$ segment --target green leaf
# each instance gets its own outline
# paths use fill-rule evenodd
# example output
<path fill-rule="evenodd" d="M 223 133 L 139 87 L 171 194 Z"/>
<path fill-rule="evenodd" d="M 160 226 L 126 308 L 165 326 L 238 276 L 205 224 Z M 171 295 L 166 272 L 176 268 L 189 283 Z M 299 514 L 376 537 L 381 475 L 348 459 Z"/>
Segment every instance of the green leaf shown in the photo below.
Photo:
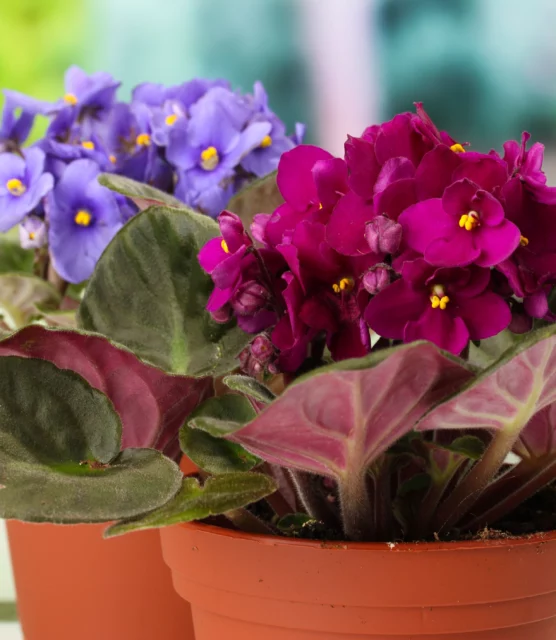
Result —
<path fill-rule="evenodd" d="M 485 443 L 476 436 L 467 435 L 455 439 L 447 448 L 451 451 L 461 454 L 472 460 L 477 460 L 481 458 L 485 450 Z"/>
<path fill-rule="evenodd" d="M 243 396 L 232 394 L 209 398 L 192 413 L 188 421 L 189 426 L 203 431 L 217 438 L 233 433 L 255 418 L 256 412 L 248 399 Z"/>
<path fill-rule="evenodd" d="M 469 363 L 482 369 L 490 365 L 498 359 L 508 350 L 516 346 L 520 341 L 524 339 L 524 335 L 515 334 L 506 329 L 499 334 L 490 338 L 479 341 L 479 344 L 471 343 L 469 353 Z"/>
<path fill-rule="evenodd" d="M 33 251 L 21 248 L 18 244 L 2 239 L 0 242 L 0 273 L 13 272 L 20 272 L 31 273 L 33 265 L 34 257 Z"/>
<path fill-rule="evenodd" d="M 122 426 L 110 400 L 102 393 L 92 388 L 83 378 L 71 371 L 58 369 L 53 363 L 38 359 L 3 356 L 0 360 L 0 517 L 33 522 L 77 523 L 82 522 L 101 522 L 135 516 L 155 508 L 171 499 L 180 488 L 181 474 L 177 466 L 158 452 L 148 449 L 127 449 L 120 453 Z"/>
<path fill-rule="evenodd" d="M 40 324 L 49 327 L 56 327 L 66 329 L 75 329 L 77 326 L 76 309 L 68 310 L 54 310 L 52 311 L 44 310 L 37 304 L 37 308 L 40 312 L 40 318 L 35 321 L 35 324 Z"/>
<path fill-rule="evenodd" d="M 302 513 L 294 513 L 292 514 L 288 514 L 284 516 L 276 523 L 276 527 L 282 532 L 288 535 L 294 535 L 309 524 L 317 523 L 318 521 L 306 514 Z"/>
<path fill-rule="evenodd" d="M 184 425 L 180 431 L 180 445 L 183 452 L 200 468 L 208 473 L 215 475 L 225 474 L 251 470 L 262 461 L 248 452 L 241 446 L 211 435 L 203 431 Z"/>
<path fill-rule="evenodd" d="M 248 376 L 238 375 L 232 375 L 224 377 L 223 381 L 230 389 L 240 392 L 260 402 L 267 403 L 267 404 L 273 401 L 276 397 L 274 393 L 264 385 L 255 379 Z"/>
<path fill-rule="evenodd" d="M 227 209 L 235 213 L 240 216 L 246 226 L 251 222 L 255 214 L 262 213 L 271 213 L 285 201 L 277 188 L 276 179 L 277 171 L 253 182 L 235 195 L 228 204 Z"/>
<path fill-rule="evenodd" d="M 155 528 L 204 519 L 210 516 L 220 515 L 248 505 L 261 499 L 271 494 L 277 490 L 275 482 L 268 476 L 256 473 L 238 473 L 221 476 L 210 477 L 202 487 L 196 478 L 184 478 L 182 488 L 174 498 L 166 504 L 147 515 L 117 523 L 106 530 L 105 536 L 110 537 L 137 530 Z"/>
<path fill-rule="evenodd" d="M 48 283 L 30 274 L 16 273 L 7 273 L 0 275 L 0 317 L 9 328 L 14 330 L 23 327 L 28 324 L 32 317 L 39 315 L 39 305 L 42 310 L 47 309 L 57 309 L 61 301 L 59 293 Z"/>
<path fill-rule="evenodd" d="M 165 205 L 170 207 L 187 209 L 186 205 L 181 201 L 171 195 L 151 186 L 120 175 L 106 173 L 100 175 L 98 179 L 99 183 L 104 186 L 133 200 L 138 207 L 142 210 L 154 205 Z"/>
<path fill-rule="evenodd" d="M 236 357 L 249 342 L 250 336 L 239 329 L 234 323 L 216 324 L 204 309 L 213 285 L 211 279 L 200 267 L 197 258 L 200 248 L 210 239 L 219 235 L 218 225 L 210 218 L 188 210 L 153 207 L 135 217 L 119 232 L 103 254 L 90 281 L 80 308 L 78 319 L 84 328 L 101 333 L 127 347 L 145 361 L 172 373 L 191 375 L 219 375 L 230 372 L 237 366 Z"/>

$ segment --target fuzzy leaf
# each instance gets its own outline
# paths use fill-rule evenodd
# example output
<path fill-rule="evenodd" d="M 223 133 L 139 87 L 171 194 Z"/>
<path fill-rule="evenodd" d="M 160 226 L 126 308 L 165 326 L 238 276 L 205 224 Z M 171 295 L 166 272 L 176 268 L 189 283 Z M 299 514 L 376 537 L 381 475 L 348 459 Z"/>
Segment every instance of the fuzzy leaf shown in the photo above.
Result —
<path fill-rule="evenodd" d="M 32 273 L 34 255 L 33 251 L 24 249 L 14 242 L 6 241 L 2 238 L 0 241 L 0 273 L 12 273 L 19 272 Z"/>
<path fill-rule="evenodd" d="M 161 527 L 197 520 L 201 520 L 210 516 L 220 515 L 233 510 L 246 506 L 271 494 L 277 489 L 273 480 L 266 475 L 255 473 L 238 473 L 222 476 L 210 477 L 202 487 L 196 478 L 184 478 L 182 487 L 178 494 L 169 502 L 151 513 L 135 519 L 117 523 L 109 528 L 105 533 L 106 538 L 137 530 Z"/>
<path fill-rule="evenodd" d="M 172 196 L 148 184 L 139 182 L 121 175 L 109 174 L 101 174 L 98 179 L 99 183 L 104 186 L 131 199 L 137 205 L 141 211 L 146 209 L 151 206 L 165 206 L 182 209 L 187 209 L 187 207 L 183 202 Z"/>
<path fill-rule="evenodd" d="M 315 371 L 291 386 L 248 425 L 227 437 L 268 462 L 333 477 L 339 480 L 362 475 L 365 469 L 398 439 L 412 429 L 414 424 L 435 402 L 458 386 L 470 376 L 462 361 L 442 352 L 430 343 L 420 342 L 379 352 L 364 358 L 344 361 Z"/>
<path fill-rule="evenodd" d="M 236 365 L 236 357 L 249 341 L 250 336 L 241 331 L 234 323 L 216 324 L 204 309 L 213 285 L 211 279 L 201 268 L 197 259 L 198 251 L 208 240 L 220 234 L 218 225 L 208 217 L 186 210 L 153 207 L 135 217 L 119 232 L 103 254 L 89 283 L 78 315 L 82 327 L 105 335 L 129 348 L 143 360 L 172 373 L 190 375 L 217 375 L 230 372 Z"/>
<path fill-rule="evenodd" d="M 137 447 L 154 448 L 164 452 L 170 457 L 175 457 L 179 453 L 178 432 L 187 417 L 199 404 L 213 393 L 212 381 L 208 378 L 194 378 L 182 376 L 169 376 L 157 368 L 144 364 L 128 351 L 111 343 L 103 337 L 74 331 L 49 329 L 35 325 L 21 330 L 0 342 L 0 356 L 14 355 L 51 361 L 60 368 L 72 370 L 87 380 L 90 385 L 106 394 L 110 399 L 123 424 L 122 448 Z"/>
<path fill-rule="evenodd" d="M 455 439 L 446 449 L 464 456 L 472 460 L 478 460 L 483 454 L 485 450 L 485 443 L 477 437 L 468 435 L 465 435 Z"/>
<path fill-rule="evenodd" d="M 77 323 L 76 310 L 73 309 L 69 310 L 56 310 L 52 311 L 42 310 L 39 306 L 40 318 L 34 322 L 43 326 L 54 327 L 65 329 L 77 329 Z"/>
<path fill-rule="evenodd" d="M 0 359 L 0 517 L 35 522 L 57 522 L 61 523 L 100 522 L 137 515 L 153 509 L 171 499 L 179 489 L 181 475 L 178 466 L 156 451 L 145 449 L 129 449 L 120 453 L 121 423 L 109 399 L 73 372 L 59 369 L 51 362 L 7 356 Z"/>
<path fill-rule="evenodd" d="M 250 402 L 243 396 L 231 394 L 221 396 L 208 399 L 193 412 L 190 417 L 188 423 L 193 428 L 202 430 L 215 437 L 222 437 L 232 433 L 241 428 L 255 417 L 256 413 Z"/>
<path fill-rule="evenodd" d="M 417 428 L 422 431 L 439 428 L 458 429 L 470 429 L 485 428 L 498 431 L 506 431 L 517 436 L 533 416 L 540 410 L 556 401 L 556 325 L 534 331 L 510 349 L 498 360 L 466 385 L 459 393 L 443 402 L 431 410 L 423 419 Z"/>
<path fill-rule="evenodd" d="M 274 393 L 264 385 L 255 379 L 248 376 L 240 375 L 232 375 L 224 377 L 223 383 L 231 389 L 242 393 L 260 402 L 267 404 L 273 401 L 276 397 Z"/>
<path fill-rule="evenodd" d="M 255 181 L 233 196 L 227 207 L 228 210 L 237 214 L 243 221 L 246 226 L 251 222 L 255 214 L 262 213 L 272 213 L 284 200 L 277 187 L 276 179 L 277 171 Z"/>
<path fill-rule="evenodd" d="M 26 326 L 33 316 L 39 315 L 38 304 L 43 309 L 56 309 L 61 302 L 60 295 L 50 284 L 30 274 L 16 273 L 5 273 L 0 276 L 0 317 L 9 328 L 13 330 Z"/>
<path fill-rule="evenodd" d="M 262 461 L 248 452 L 238 444 L 213 436 L 203 431 L 184 425 L 180 431 L 180 445 L 182 450 L 199 468 L 213 475 L 225 474 L 251 470 Z"/>
<path fill-rule="evenodd" d="M 287 535 L 297 535 L 305 526 L 319 522 L 307 514 L 301 513 L 294 513 L 283 516 L 276 524 L 276 526 L 279 530 Z"/>

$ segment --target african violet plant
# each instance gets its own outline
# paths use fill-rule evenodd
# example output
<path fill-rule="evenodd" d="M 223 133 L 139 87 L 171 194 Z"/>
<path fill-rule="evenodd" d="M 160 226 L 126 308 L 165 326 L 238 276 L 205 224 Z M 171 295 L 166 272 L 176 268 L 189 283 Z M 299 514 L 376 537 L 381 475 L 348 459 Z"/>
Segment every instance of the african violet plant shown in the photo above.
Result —
<path fill-rule="evenodd" d="M 312 146 L 299 146 L 283 154 L 277 172 L 242 195 L 262 212 L 268 207 L 260 196 L 276 181 L 284 202 L 255 217 L 248 233 L 239 216 L 225 210 L 216 221 L 186 209 L 154 206 L 134 217 L 109 244 L 92 276 L 78 313 L 84 332 L 45 331 L 32 337 L 21 332 L 5 339 L 0 365 L 0 436 L 0 515 L 30 519 L 61 518 L 67 490 L 74 497 L 78 481 L 107 486 L 127 449 L 105 451 L 97 441 L 107 420 L 91 404 L 110 406 L 87 382 L 110 396 L 109 389 L 91 378 L 89 366 L 74 372 L 76 357 L 54 358 L 57 343 L 98 341 L 107 351 L 105 366 L 111 368 L 111 349 L 167 384 L 181 380 L 194 400 L 178 412 L 163 439 L 145 425 L 148 437 L 127 439 L 151 452 L 156 443 L 176 442 L 178 422 L 180 448 L 199 466 L 199 474 L 168 486 L 153 478 L 149 490 L 159 487 L 158 504 L 132 514 L 122 511 L 107 535 L 201 519 L 254 532 L 361 540 L 417 540 L 478 531 L 499 521 L 556 479 L 556 327 L 550 306 L 556 277 L 556 190 L 547 186 L 541 167 L 543 146 L 507 141 L 503 154 L 473 152 L 436 128 L 419 104 L 416 114 L 402 114 L 347 141 L 344 160 Z M 37 499 L 34 513 L 27 513 L 26 493 L 37 468 L 59 486 L 60 504 Z M 77 438 L 77 452 L 71 457 L 57 442 Z M 31 387 L 47 401 L 40 412 L 29 399 Z M 85 362 L 95 362 L 92 350 L 79 349 Z M 136 481 L 127 470 L 122 473 L 126 489 Z"/>
<path fill-rule="evenodd" d="M 270 110 L 264 87 L 257 81 L 252 95 L 233 92 L 227 82 L 195 79 L 171 88 L 146 82 L 134 88 L 130 102 L 117 101 L 119 83 L 109 74 L 101 72 L 89 75 L 74 65 L 66 72 L 63 98 L 51 104 L 7 90 L 0 125 L 0 233 L 18 226 L 21 248 L 34 255 L 34 261 L 8 242 L 0 246 L 0 272 L 29 272 L 25 275 L 0 276 L 0 301 L 4 323 L 11 329 L 21 328 L 41 311 L 57 309 L 69 283 L 78 284 L 88 280 L 101 253 L 122 226 L 152 200 L 152 192 L 145 185 L 155 186 L 155 201 L 180 206 L 181 202 L 214 217 L 242 187 L 276 169 L 281 153 L 294 147 L 304 131 L 300 124 L 293 139 L 287 136 L 284 123 Z M 37 117 L 48 118 L 47 132 L 30 146 L 24 147 Z M 51 324 L 71 323 L 71 319 L 60 314 L 42 313 Z M 142 198 L 134 198 L 137 180 L 142 184 Z M 14 300 L 14 283 L 25 294 Z"/>

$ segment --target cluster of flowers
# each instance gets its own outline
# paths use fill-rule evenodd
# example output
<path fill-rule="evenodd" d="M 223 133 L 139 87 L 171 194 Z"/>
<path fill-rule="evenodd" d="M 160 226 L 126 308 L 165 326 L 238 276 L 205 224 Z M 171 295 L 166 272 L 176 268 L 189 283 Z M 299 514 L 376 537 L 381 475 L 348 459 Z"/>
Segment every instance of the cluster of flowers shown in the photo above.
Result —
<path fill-rule="evenodd" d="M 528 133 L 521 140 L 505 142 L 504 155 L 473 152 L 438 130 L 419 103 L 416 114 L 404 113 L 381 125 L 368 128 L 361 137 L 348 137 L 343 160 L 313 146 L 300 146 L 282 155 L 276 180 L 285 202 L 271 214 L 257 215 L 248 235 L 235 215 L 225 212 L 218 217 L 223 238 L 210 241 L 199 254 L 201 265 L 211 275 L 216 286 L 207 306 L 215 318 L 224 320 L 234 314 L 245 331 L 259 333 L 243 363 L 252 374 L 269 365 L 276 371 L 296 371 L 324 336 L 333 360 L 362 356 L 371 350 L 371 334 L 405 343 L 424 338 L 455 354 L 463 353 L 470 342 L 494 336 L 509 326 L 515 333 L 530 330 L 533 317 L 554 322 L 547 298 L 556 280 L 556 188 L 548 187 L 542 170 L 543 146 L 536 143 L 527 151 Z"/>
<path fill-rule="evenodd" d="M 5 91 L 5 104 L 0 127 L 0 231 L 4 232 L 20 223 L 22 247 L 39 248 L 47 244 L 55 270 L 68 282 L 77 283 L 89 278 L 103 250 L 118 230 L 137 211 L 131 203 L 98 184 L 99 172 L 113 172 L 154 186 L 175 196 L 189 205 L 209 215 L 216 215 L 246 182 L 275 170 L 281 153 L 293 148 L 304 132 L 299 124 L 294 138 L 287 137 L 284 125 L 268 107 L 267 96 L 261 84 L 256 82 L 253 95 L 241 95 L 232 91 L 227 82 L 196 79 L 173 87 L 147 83 L 136 86 L 130 103 L 117 102 L 118 83 L 109 74 L 101 72 L 88 75 L 77 67 L 71 67 L 65 75 L 65 96 L 54 104 L 40 101 L 12 91 Z M 39 114 L 51 118 L 45 137 L 26 149 L 21 148 L 32 128 L 35 116 Z"/>

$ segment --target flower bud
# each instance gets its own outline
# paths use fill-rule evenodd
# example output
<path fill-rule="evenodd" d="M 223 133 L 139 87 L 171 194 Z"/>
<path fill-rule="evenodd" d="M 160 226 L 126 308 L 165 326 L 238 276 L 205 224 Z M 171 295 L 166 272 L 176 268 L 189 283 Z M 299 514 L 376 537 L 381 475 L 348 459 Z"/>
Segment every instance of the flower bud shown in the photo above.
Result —
<path fill-rule="evenodd" d="M 272 357 L 274 352 L 274 348 L 269 338 L 265 335 L 258 335 L 251 344 L 251 353 L 254 358 L 263 365 L 268 363 Z"/>
<path fill-rule="evenodd" d="M 211 316 L 214 321 L 220 324 L 224 324 L 231 320 L 233 314 L 233 310 L 229 304 L 227 304 L 222 307 L 216 311 L 211 311 Z"/>
<path fill-rule="evenodd" d="M 367 224 L 365 230 L 365 237 L 373 253 L 380 254 L 394 254 L 398 249 L 401 241 L 402 233 L 402 228 L 400 224 L 383 215 L 379 215 Z"/>
<path fill-rule="evenodd" d="M 362 280 L 363 286 L 367 292 L 373 295 L 377 294 L 390 284 L 390 269 L 384 266 L 378 266 L 372 269 L 371 269 L 364 275 Z"/>
<path fill-rule="evenodd" d="M 265 307 L 270 297 L 267 289 L 256 281 L 250 280 L 240 285 L 236 291 L 231 301 L 232 306 L 236 314 L 242 316 L 249 316 L 253 315 Z"/>
<path fill-rule="evenodd" d="M 23 249 L 34 249 L 43 247 L 47 241 L 47 232 L 44 220 L 34 215 L 29 215 L 24 218 L 19 228 L 20 243 Z"/>

